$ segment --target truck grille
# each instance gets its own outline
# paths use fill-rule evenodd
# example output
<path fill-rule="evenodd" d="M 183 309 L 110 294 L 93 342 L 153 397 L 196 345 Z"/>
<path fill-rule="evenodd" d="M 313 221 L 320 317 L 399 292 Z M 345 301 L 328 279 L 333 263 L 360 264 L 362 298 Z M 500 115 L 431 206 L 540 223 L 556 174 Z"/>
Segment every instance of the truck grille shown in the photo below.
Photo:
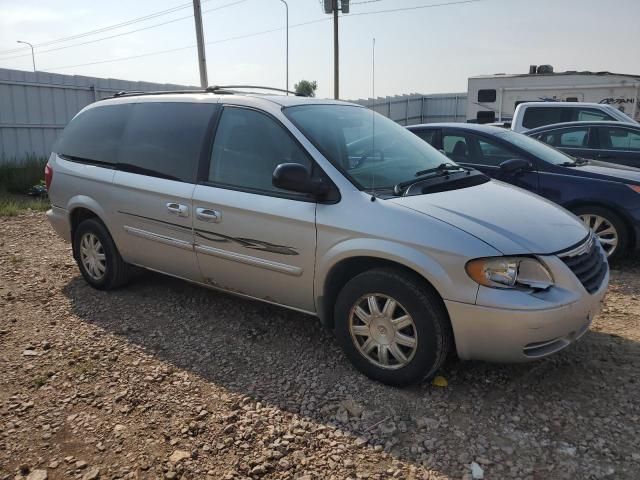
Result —
<path fill-rule="evenodd" d="M 568 251 L 559 253 L 558 256 L 573 272 L 590 294 L 596 292 L 600 287 L 608 269 L 608 264 L 605 256 L 594 235 L 590 234 L 584 242 Z"/>

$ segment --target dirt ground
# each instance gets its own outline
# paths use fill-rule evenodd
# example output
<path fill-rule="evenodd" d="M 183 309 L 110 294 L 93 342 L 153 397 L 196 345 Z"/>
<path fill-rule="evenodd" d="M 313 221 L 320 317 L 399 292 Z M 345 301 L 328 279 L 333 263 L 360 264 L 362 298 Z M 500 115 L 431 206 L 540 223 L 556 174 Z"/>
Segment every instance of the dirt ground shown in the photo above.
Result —
<path fill-rule="evenodd" d="M 440 374 L 448 380 L 446 388 L 425 384 L 406 389 L 389 388 L 366 379 L 350 366 L 331 335 L 311 317 L 209 290 L 155 274 L 145 273 L 124 289 L 109 293 L 92 290 L 81 278 L 67 245 L 54 235 L 41 212 L 0 219 L 0 479 L 228 478 L 391 478 L 472 479 L 472 464 L 477 478 L 494 479 L 636 479 L 640 477 L 640 261 L 628 260 L 614 268 L 605 309 L 582 340 L 554 357 L 525 365 L 495 365 L 476 362 L 449 362 Z"/>

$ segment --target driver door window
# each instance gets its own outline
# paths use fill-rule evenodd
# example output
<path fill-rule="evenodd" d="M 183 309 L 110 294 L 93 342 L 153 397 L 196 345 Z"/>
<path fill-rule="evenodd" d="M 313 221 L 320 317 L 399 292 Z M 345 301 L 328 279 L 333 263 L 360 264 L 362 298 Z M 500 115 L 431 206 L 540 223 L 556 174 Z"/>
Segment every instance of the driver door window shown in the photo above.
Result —
<path fill-rule="evenodd" d="M 307 153 L 297 144 L 280 124 L 267 115 L 247 108 L 225 107 L 218 125 L 212 151 L 208 180 L 216 185 L 258 192 L 275 192 L 289 196 L 297 196 L 302 195 L 279 189 L 272 185 L 272 174 L 278 165 L 284 163 L 300 163 L 311 171 L 312 163 Z"/>

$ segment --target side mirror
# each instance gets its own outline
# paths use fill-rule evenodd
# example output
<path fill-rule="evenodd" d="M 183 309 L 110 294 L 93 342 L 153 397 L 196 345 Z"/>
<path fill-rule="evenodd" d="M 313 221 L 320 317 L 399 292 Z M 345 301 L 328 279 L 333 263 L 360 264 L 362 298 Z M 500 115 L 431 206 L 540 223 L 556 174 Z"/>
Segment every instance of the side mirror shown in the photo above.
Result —
<path fill-rule="evenodd" d="M 531 165 L 529 161 L 521 158 L 516 158 L 514 159 L 510 159 L 503 162 L 499 164 L 500 170 L 506 173 L 515 173 L 519 171 L 527 170 L 531 168 Z"/>
<path fill-rule="evenodd" d="M 329 192 L 330 188 L 326 183 L 319 179 L 312 179 L 308 169 L 303 165 L 296 163 L 284 163 L 278 165 L 273 173 L 272 180 L 272 184 L 278 188 L 295 192 L 311 194 L 318 197 L 324 196 Z"/>

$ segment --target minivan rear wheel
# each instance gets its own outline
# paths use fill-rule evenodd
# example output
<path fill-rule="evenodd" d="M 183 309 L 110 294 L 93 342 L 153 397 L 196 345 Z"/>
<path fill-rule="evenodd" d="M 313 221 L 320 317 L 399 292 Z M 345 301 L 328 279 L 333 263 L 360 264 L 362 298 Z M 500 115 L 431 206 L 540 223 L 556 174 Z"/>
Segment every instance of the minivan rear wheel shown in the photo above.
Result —
<path fill-rule="evenodd" d="M 628 230 L 623 220 L 616 214 L 608 209 L 597 206 L 583 206 L 573 209 L 573 213 L 579 217 L 582 221 L 598 238 L 607 256 L 609 261 L 616 261 L 626 251 L 629 244 L 629 235 Z"/>
<path fill-rule="evenodd" d="M 411 274 L 399 270 L 383 268 L 370 270 L 356 276 L 345 284 L 338 296 L 335 308 L 335 324 L 336 334 L 347 356 L 357 369 L 372 379 L 391 385 L 400 386 L 418 382 L 433 376 L 445 361 L 451 347 L 452 338 L 448 316 L 437 293 Z"/>
<path fill-rule="evenodd" d="M 82 221 L 74 231 L 73 242 L 74 257 L 85 280 L 93 287 L 100 290 L 109 290 L 117 288 L 128 282 L 130 275 L 130 267 L 121 257 L 106 227 L 98 220 L 93 218 Z"/>

